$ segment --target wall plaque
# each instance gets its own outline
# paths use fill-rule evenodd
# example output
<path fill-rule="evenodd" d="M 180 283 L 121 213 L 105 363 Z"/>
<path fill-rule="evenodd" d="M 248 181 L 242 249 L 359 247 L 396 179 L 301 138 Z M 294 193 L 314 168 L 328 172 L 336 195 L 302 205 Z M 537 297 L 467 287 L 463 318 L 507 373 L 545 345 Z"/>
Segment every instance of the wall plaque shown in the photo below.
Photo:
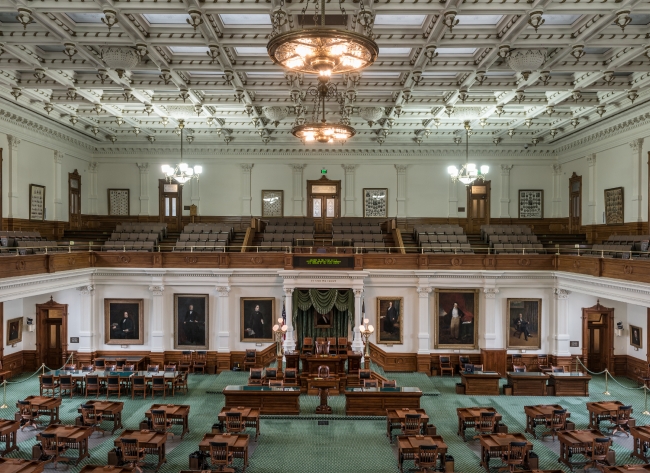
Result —
<path fill-rule="evenodd" d="M 311 256 L 293 256 L 293 264 L 294 268 L 321 269 L 354 269 L 354 257 L 339 257 L 321 256 L 313 255 Z"/>
<path fill-rule="evenodd" d="M 70 337 L 70 343 L 79 343 L 79 337 Z"/>

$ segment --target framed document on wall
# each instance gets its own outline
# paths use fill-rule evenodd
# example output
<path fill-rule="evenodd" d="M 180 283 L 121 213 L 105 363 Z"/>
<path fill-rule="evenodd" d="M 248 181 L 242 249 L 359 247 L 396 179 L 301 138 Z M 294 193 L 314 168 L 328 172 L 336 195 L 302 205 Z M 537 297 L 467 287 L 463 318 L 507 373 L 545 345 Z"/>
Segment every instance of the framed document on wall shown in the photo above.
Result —
<path fill-rule="evenodd" d="M 519 190 L 519 197 L 518 201 L 519 205 L 519 218 L 543 218 L 544 208 L 544 190 Z"/>
<path fill-rule="evenodd" d="M 618 188 L 605 189 L 604 193 L 605 201 L 605 223 L 608 225 L 619 225 L 624 223 L 624 192 L 623 187 L 616 187 Z"/>
<path fill-rule="evenodd" d="M 38 221 L 44 221 L 45 213 L 45 186 L 38 185 L 34 184 L 30 184 L 29 189 L 29 220 Z"/>
<path fill-rule="evenodd" d="M 262 190 L 262 217 L 283 217 L 283 208 L 284 204 L 283 199 L 283 190 Z"/>
<path fill-rule="evenodd" d="M 108 211 L 109 215 L 124 216 L 130 215 L 130 189 L 108 189 Z"/>
<path fill-rule="evenodd" d="M 374 189 L 368 188 L 363 189 L 364 201 L 364 217 L 378 217 L 387 218 L 387 188 L 376 188 Z"/>

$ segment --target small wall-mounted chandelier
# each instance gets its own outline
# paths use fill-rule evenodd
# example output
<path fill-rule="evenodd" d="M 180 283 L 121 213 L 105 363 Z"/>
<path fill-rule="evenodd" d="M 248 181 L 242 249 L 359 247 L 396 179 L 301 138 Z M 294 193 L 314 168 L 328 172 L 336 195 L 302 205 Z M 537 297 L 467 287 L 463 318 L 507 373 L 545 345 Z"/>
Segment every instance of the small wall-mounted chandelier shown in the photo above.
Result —
<path fill-rule="evenodd" d="M 469 137 L 471 133 L 470 121 L 464 121 L 464 127 L 466 131 L 466 163 L 461 166 L 460 170 L 455 166 L 448 166 L 448 172 L 451 177 L 452 182 L 461 182 L 467 186 L 478 180 L 482 182 L 489 171 L 489 166 L 483 165 L 479 168 L 474 164 L 469 162 Z"/>
<path fill-rule="evenodd" d="M 199 177 L 202 172 L 202 166 L 196 164 L 193 168 L 187 165 L 189 164 L 183 162 L 183 138 L 184 120 L 179 120 L 179 126 L 180 131 L 179 135 L 181 140 L 181 162 L 174 167 L 167 165 L 168 164 L 162 165 L 162 171 L 167 181 L 171 183 L 173 179 L 180 184 L 184 184 L 192 179 L 199 180 Z"/>

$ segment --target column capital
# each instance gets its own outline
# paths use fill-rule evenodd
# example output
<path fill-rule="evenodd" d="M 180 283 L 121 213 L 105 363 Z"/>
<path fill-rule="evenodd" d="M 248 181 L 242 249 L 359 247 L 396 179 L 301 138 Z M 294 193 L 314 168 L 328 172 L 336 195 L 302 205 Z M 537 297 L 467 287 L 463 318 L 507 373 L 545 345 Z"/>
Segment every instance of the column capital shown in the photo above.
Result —
<path fill-rule="evenodd" d="M 405 174 L 408 167 L 408 165 L 406 164 L 395 164 L 395 168 L 396 168 L 398 174 Z"/>
<path fill-rule="evenodd" d="M 294 288 L 283 288 L 283 289 L 285 296 L 291 296 L 294 291 Z"/>
<path fill-rule="evenodd" d="M 290 164 L 290 165 L 292 168 L 293 172 L 302 172 L 307 165 L 305 164 Z"/>
<path fill-rule="evenodd" d="M 554 295 L 556 299 L 561 300 L 567 300 L 569 297 L 570 291 L 563 289 L 558 288 L 554 288 Z"/>
<path fill-rule="evenodd" d="M 21 142 L 21 140 L 15 136 L 11 135 L 5 135 L 7 136 L 7 140 L 10 148 L 15 151 L 17 149 Z"/>
<path fill-rule="evenodd" d="M 503 164 L 501 164 L 501 175 L 504 176 L 509 176 L 510 174 L 510 170 L 512 169 L 513 165 Z"/>
<path fill-rule="evenodd" d="M 79 287 L 77 289 L 82 295 L 86 295 L 90 294 L 95 290 L 94 285 L 83 285 L 85 286 Z"/>
<path fill-rule="evenodd" d="M 485 295 L 486 299 L 495 299 L 497 294 L 499 293 L 499 289 L 497 288 L 485 288 L 483 291 Z"/>
<path fill-rule="evenodd" d="M 154 296 L 162 296 L 164 291 L 164 285 L 153 285 L 149 286 L 149 291 L 151 291 Z"/>
<path fill-rule="evenodd" d="M 355 164 L 341 164 L 342 167 L 346 173 L 354 173 L 356 168 L 359 166 Z"/>
<path fill-rule="evenodd" d="M 218 297 L 228 297 L 231 287 L 229 286 L 216 286 L 216 290 Z"/>
<path fill-rule="evenodd" d="M 596 165 L 596 154 L 591 154 L 591 155 L 587 157 L 588 166 L 591 167 Z"/>
<path fill-rule="evenodd" d="M 148 173 L 149 163 L 136 163 L 136 165 L 139 169 L 141 174 L 142 173 Z"/>
<path fill-rule="evenodd" d="M 420 297 L 428 297 L 428 296 L 433 290 L 433 288 L 431 287 L 418 287 L 417 289 L 417 293 L 418 291 Z"/>
<path fill-rule="evenodd" d="M 639 138 L 630 142 L 629 144 L 633 152 L 641 152 L 644 141 L 644 138 Z"/>
<path fill-rule="evenodd" d="M 242 172 L 250 172 L 252 169 L 254 165 L 253 163 L 241 163 L 240 166 L 242 170 Z"/>
<path fill-rule="evenodd" d="M 90 173 L 96 172 L 98 167 L 98 163 L 93 161 L 88 163 L 88 169 Z M 147 165 L 148 167 L 148 164 Z"/>
<path fill-rule="evenodd" d="M 355 298 L 361 297 L 362 293 L 363 295 L 363 290 L 361 289 L 353 289 L 353 291 Z"/>
<path fill-rule="evenodd" d="M 562 171 L 562 167 L 561 164 L 553 164 L 552 166 L 554 175 L 560 175 Z"/>
<path fill-rule="evenodd" d="M 55 150 L 54 153 L 54 160 L 56 164 L 61 164 L 63 160 L 64 154 L 65 153 Z"/>

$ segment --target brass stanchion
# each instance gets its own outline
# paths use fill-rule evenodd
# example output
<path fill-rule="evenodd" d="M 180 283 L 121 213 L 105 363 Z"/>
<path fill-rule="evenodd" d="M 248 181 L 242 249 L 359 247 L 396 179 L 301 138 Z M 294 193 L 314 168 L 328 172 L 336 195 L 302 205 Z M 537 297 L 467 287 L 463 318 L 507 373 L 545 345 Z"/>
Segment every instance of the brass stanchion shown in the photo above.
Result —
<path fill-rule="evenodd" d="M 642 414 L 648 416 L 650 416 L 650 411 L 648 411 L 648 389 L 647 385 L 644 384 L 644 409 L 645 409 Z"/>
<path fill-rule="evenodd" d="M 3 380 L 3 403 L 0 407 L 0 409 L 4 409 L 8 408 L 8 405 L 6 403 L 6 387 L 7 381 L 5 380 Z"/>
<path fill-rule="evenodd" d="M 610 394 L 608 390 L 608 377 L 609 373 L 607 369 L 605 370 L 606 380 L 605 392 L 603 392 L 604 395 L 608 395 L 609 396 Z"/>

